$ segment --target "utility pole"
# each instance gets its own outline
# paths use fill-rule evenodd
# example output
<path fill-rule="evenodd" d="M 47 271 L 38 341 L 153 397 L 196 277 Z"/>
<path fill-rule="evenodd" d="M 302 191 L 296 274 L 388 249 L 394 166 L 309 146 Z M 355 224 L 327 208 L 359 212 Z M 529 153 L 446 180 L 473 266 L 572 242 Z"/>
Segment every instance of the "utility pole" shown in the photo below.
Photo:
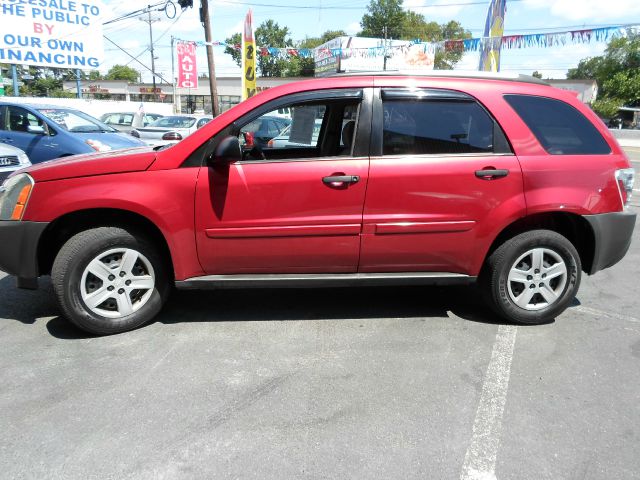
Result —
<path fill-rule="evenodd" d="M 155 100 L 156 98 L 156 86 L 155 63 L 155 59 L 153 39 L 152 26 L 153 22 L 159 21 L 159 19 L 151 19 L 151 6 L 148 4 L 147 9 L 148 19 L 141 18 L 139 19 L 148 23 L 149 27 L 150 46 L 149 47 L 151 55 L 151 68 L 152 72 L 153 94 Z"/>
<path fill-rule="evenodd" d="M 386 71 L 387 59 L 387 26 L 384 26 L 383 29 L 384 40 L 383 59 L 383 70 Z"/>
<path fill-rule="evenodd" d="M 205 32 L 205 36 L 207 55 L 209 78 L 212 107 L 212 114 L 215 118 L 219 113 L 219 109 L 217 89 L 216 83 L 215 68 L 213 53 L 210 20 L 208 2 L 208 0 L 201 0 L 200 15 L 201 22 L 203 25 Z"/>

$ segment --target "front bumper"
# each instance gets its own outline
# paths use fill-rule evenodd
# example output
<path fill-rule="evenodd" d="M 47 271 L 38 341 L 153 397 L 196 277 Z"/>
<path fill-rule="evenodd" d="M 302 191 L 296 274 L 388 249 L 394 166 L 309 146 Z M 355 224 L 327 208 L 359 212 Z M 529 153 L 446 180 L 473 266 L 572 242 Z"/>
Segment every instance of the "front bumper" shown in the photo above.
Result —
<path fill-rule="evenodd" d="M 591 226 L 594 233 L 595 241 L 594 257 L 591 268 L 588 272 L 590 275 L 606 268 L 610 267 L 618 262 L 624 257 L 628 250 L 630 245 L 636 221 L 636 214 L 630 212 L 625 211 L 621 212 L 584 216 Z"/>
<path fill-rule="evenodd" d="M 37 288 L 37 279 L 39 275 L 38 262 L 38 245 L 42 234 L 48 225 L 48 222 L 8 221 L 0 221 L 0 270 L 17 277 L 17 287 L 22 288 Z"/>

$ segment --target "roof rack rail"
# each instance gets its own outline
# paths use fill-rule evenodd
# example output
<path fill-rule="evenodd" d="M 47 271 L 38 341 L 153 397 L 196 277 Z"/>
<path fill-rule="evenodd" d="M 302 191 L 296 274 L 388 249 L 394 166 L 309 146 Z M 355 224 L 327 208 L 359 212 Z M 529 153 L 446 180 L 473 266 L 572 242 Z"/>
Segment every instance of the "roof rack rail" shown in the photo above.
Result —
<path fill-rule="evenodd" d="M 518 82 L 531 83 L 542 85 L 551 85 L 545 81 L 533 76 L 516 73 L 491 72 L 481 71 L 449 70 L 414 71 L 408 70 L 386 70 L 384 71 L 363 71 L 343 72 L 334 74 L 330 76 L 388 76 L 403 75 L 429 77 L 466 78 L 497 80 L 502 80 Z"/>

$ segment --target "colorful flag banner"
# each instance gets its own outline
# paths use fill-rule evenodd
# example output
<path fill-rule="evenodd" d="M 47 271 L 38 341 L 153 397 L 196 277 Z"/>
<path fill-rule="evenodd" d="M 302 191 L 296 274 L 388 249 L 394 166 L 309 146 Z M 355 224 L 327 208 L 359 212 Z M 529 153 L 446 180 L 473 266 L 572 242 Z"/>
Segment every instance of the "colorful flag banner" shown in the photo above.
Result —
<path fill-rule="evenodd" d="M 198 84 L 197 75 L 196 52 L 196 42 L 189 42 L 181 41 L 176 44 L 178 68 L 178 82 L 177 87 L 182 88 L 197 88 Z"/>
<path fill-rule="evenodd" d="M 500 68 L 500 52 L 502 44 L 504 29 L 504 19 L 506 7 L 506 0 L 492 0 L 488 11 L 484 33 L 484 40 L 481 52 L 478 71 L 487 71 L 498 72 Z"/>
<path fill-rule="evenodd" d="M 256 79 L 256 49 L 254 36 L 252 26 L 252 12 L 250 8 L 245 18 L 244 30 L 242 38 L 242 99 L 245 100 L 255 94 L 257 90 Z M 291 53 L 286 54 L 291 56 Z"/>
<path fill-rule="evenodd" d="M 533 47 L 542 48 L 562 46 L 572 44 L 598 42 L 607 42 L 613 38 L 625 36 L 629 26 L 617 26 L 613 27 L 603 27 L 592 29 L 546 33 L 539 33 L 505 36 L 499 38 L 501 49 L 520 49 Z M 390 50 L 411 48 L 411 45 L 419 45 L 425 52 L 432 53 L 443 51 L 453 51 L 474 52 L 483 51 L 485 45 L 491 45 L 495 39 L 487 37 L 459 40 L 448 40 L 432 43 L 415 40 L 405 45 L 394 47 L 383 47 L 349 48 L 336 48 L 326 49 L 326 53 L 343 58 L 359 57 L 363 58 L 388 55 Z M 280 48 L 263 46 L 254 48 L 255 54 L 261 56 L 270 56 L 284 59 L 293 56 L 304 58 L 313 58 L 314 50 L 309 49 Z M 209 45 L 227 47 L 242 51 L 242 44 L 229 44 L 220 41 L 208 42 L 197 41 L 199 42 L 189 42 L 201 46 Z"/>

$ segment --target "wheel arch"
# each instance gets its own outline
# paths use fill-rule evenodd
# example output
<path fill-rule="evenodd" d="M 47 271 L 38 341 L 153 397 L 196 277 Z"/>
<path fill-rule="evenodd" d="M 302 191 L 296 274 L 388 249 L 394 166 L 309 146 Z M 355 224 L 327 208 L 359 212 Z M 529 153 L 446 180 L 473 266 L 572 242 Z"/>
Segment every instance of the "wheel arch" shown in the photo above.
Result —
<path fill-rule="evenodd" d="M 530 215 L 519 219 L 506 226 L 498 235 L 490 246 L 485 258 L 489 258 L 492 253 L 507 240 L 517 235 L 530 230 L 543 229 L 554 231 L 568 239 L 574 246 L 579 253 L 583 271 L 587 273 L 591 271 L 595 253 L 595 235 L 591 226 L 581 215 L 565 212 L 552 211 Z"/>
<path fill-rule="evenodd" d="M 174 270 L 171 252 L 167 241 L 161 230 L 148 218 L 132 211 L 110 208 L 95 208 L 75 211 L 65 214 L 52 221 L 43 233 L 40 239 L 37 252 L 38 258 L 38 270 L 40 275 L 49 274 L 54 260 L 64 243 L 75 234 L 88 229 L 106 226 L 113 226 L 136 231 L 145 235 L 159 247 L 161 256 L 167 259 L 167 266 L 172 281 L 174 277 Z"/>

